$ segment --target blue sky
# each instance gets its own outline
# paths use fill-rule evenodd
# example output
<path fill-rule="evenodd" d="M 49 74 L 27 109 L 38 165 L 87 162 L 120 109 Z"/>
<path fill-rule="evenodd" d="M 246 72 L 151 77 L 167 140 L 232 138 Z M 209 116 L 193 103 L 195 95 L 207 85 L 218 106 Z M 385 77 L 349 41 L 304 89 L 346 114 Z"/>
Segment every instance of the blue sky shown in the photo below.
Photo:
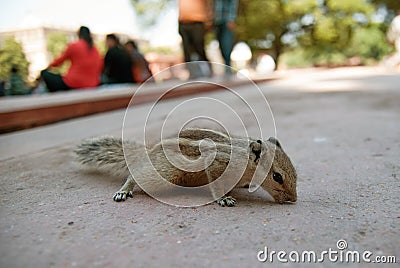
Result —
<path fill-rule="evenodd" d="M 179 39 L 177 29 L 176 18 L 177 14 L 176 10 L 172 10 L 163 17 L 153 31 L 144 30 L 139 28 L 136 21 L 136 16 L 129 0 L 26 0 L 14 0 L 10 1 L 0 1 L 0 8 L 1 12 L 0 21 L 0 30 L 16 29 L 20 28 L 40 26 L 42 25 L 75 29 L 82 25 L 86 25 L 94 32 L 100 33 L 121 32 L 148 39 L 155 45 L 170 45 L 175 43 Z M 153 32 L 157 32 L 156 36 Z"/>

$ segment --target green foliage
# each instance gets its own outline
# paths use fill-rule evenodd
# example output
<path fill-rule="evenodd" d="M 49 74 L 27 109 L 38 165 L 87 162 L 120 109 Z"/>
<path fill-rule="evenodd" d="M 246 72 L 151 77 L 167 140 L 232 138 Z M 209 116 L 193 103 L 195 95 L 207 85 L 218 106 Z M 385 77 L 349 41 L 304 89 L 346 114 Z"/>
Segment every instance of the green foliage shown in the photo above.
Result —
<path fill-rule="evenodd" d="M 310 31 L 311 37 L 314 41 L 314 45 L 316 45 L 329 50 L 341 50 L 348 45 L 353 35 L 354 29 L 363 24 L 363 22 L 357 22 L 354 18 L 354 14 L 363 14 L 367 20 L 374 10 L 373 6 L 367 3 L 366 0 L 332 0 L 330 1 L 326 1 L 315 14 L 316 21 L 314 31 Z"/>
<path fill-rule="evenodd" d="M 143 53 L 144 54 L 153 52 L 161 54 L 168 54 L 170 55 L 175 53 L 175 51 L 170 47 L 165 46 L 153 47 L 147 46 L 141 49 L 141 53 Z"/>
<path fill-rule="evenodd" d="M 296 67 L 300 68 L 311 67 L 313 66 L 313 61 L 311 58 L 311 54 L 306 51 L 302 48 L 300 47 L 295 49 L 289 50 L 282 54 L 281 58 L 281 62 L 282 62 L 288 67 Z"/>
<path fill-rule="evenodd" d="M 139 23 L 144 27 L 149 27 L 155 25 L 155 24 L 161 13 L 165 10 L 167 6 L 173 2 L 174 1 L 168 0 L 131 0 L 132 5 L 134 8 L 136 13 L 139 17 L 140 18 Z"/>
<path fill-rule="evenodd" d="M 299 47 L 286 52 L 282 57 L 282 61 L 289 67 L 309 67 L 314 65 L 317 66 L 335 66 L 348 64 L 348 58 L 357 57 L 362 64 L 369 64 L 373 61 L 380 61 L 384 56 L 393 52 L 393 47 L 387 43 L 384 32 L 376 25 L 373 25 L 369 27 L 360 27 L 355 30 L 350 42 L 341 51 L 331 46 L 321 46 Z"/>
<path fill-rule="evenodd" d="M 354 27 L 358 22 L 353 19 L 354 14 L 363 14 L 367 17 L 372 13 L 375 8 L 365 0 L 332 0 L 328 1 L 302 0 L 261 0 L 257 1 L 249 0 L 242 0 L 240 3 L 238 22 L 238 36 L 240 40 L 247 42 L 253 50 L 269 50 L 277 59 L 285 49 L 297 46 L 310 47 L 315 47 L 323 52 L 329 52 L 342 49 L 350 40 L 352 36 Z"/>
<path fill-rule="evenodd" d="M 372 0 L 373 3 L 379 5 L 379 4 L 382 5 L 386 6 L 387 8 L 393 11 L 400 10 L 400 1 L 398 0 Z"/>
<path fill-rule="evenodd" d="M 283 51 L 285 47 L 290 46 L 289 42 L 285 44 L 283 39 L 288 33 L 292 33 L 292 37 L 294 38 L 308 27 L 307 22 L 302 23 L 302 18 L 309 13 L 313 13 L 317 7 L 317 1 L 313 0 L 261 0 L 257 1 L 251 0 L 241 0 L 239 3 L 239 12 L 237 22 L 237 35 L 239 40 L 247 42 L 253 51 L 262 50 L 268 50 L 277 59 Z"/>
<path fill-rule="evenodd" d="M 49 34 L 47 40 L 47 46 L 48 50 L 53 57 L 56 57 L 60 55 L 65 49 L 68 42 L 67 35 L 64 33 L 59 33 L 55 32 Z"/>
<path fill-rule="evenodd" d="M 317 17 L 318 22 L 315 26 L 312 37 L 315 43 L 317 42 L 321 44 L 324 43 L 332 43 L 336 41 L 340 36 L 340 32 L 339 31 L 335 26 L 335 19 L 331 17 L 324 16 L 321 16 Z"/>
<path fill-rule="evenodd" d="M 339 51 L 334 51 L 329 47 L 321 47 L 317 50 L 308 48 L 299 47 L 288 51 L 283 54 L 281 60 L 286 66 L 291 67 L 301 67 L 324 66 L 328 66 L 332 67 L 347 64 L 347 56 Z"/>
<path fill-rule="evenodd" d="M 330 1 L 325 1 L 325 6 L 329 8 L 330 11 L 338 14 L 338 15 L 342 12 L 343 16 L 355 14 L 353 13 L 357 12 L 364 13 L 364 14 L 369 13 L 373 10 L 373 6 L 366 1 L 364 0 L 328 0 Z"/>
<path fill-rule="evenodd" d="M 68 41 L 67 35 L 64 33 L 59 33 L 55 32 L 49 34 L 47 40 L 47 46 L 48 50 L 52 56 L 54 58 L 52 59 L 59 57 L 63 52 L 66 49 Z M 70 63 L 66 62 L 53 70 L 56 73 L 64 74 L 68 69 L 70 65 Z"/>
<path fill-rule="evenodd" d="M 22 78 L 26 81 L 28 72 L 29 63 L 23 51 L 22 45 L 13 38 L 5 39 L 4 45 L 0 49 L 0 80 L 5 81 L 9 79 L 11 72 L 13 66 L 17 67 L 18 71 Z"/>
<path fill-rule="evenodd" d="M 400 8 L 400 1 L 382 0 L 271 0 L 254 1 L 250 0 L 241 0 L 240 2 L 237 34 L 240 40 L 248 43 L 255 54 L 262 50 L 274 56 L 277 61 L 282 52 L 287 52 L 284 58 L 287 65 L 308 66 L 312 64 L 319 65 L 323 64 L 330 65 L 336 65 L 345 63 L 348 57 L 358 56 L 363 63 L 369 59 L 380 60 L 385 54 L 390 53 L 391 49 L 386 42 L 385 33 L 388 24 L 373 25 L 372 16 L 379 8 Z M 388 16 L 395 13 L 389 10 Z"/>
<path fill-rule="evenodd" d="M 384 33 L 376 26 L 372 26 L 368 28 L 361 28 L 356 31 L 346 52 L 348 56 L 358 56 L 364 60 L 369 59 L 382 60 L 383 56 L 389 54 L 393 52 L 393 47 L 389 45 L 386 41 L 386 37 Z"/>

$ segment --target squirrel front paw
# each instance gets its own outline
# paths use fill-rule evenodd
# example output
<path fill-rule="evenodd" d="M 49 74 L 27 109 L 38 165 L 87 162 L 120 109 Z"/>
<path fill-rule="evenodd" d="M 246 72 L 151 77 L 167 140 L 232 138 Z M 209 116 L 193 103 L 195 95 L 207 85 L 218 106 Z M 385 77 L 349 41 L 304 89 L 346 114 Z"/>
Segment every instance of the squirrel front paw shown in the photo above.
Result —
<path fill-rule="evenodd" d="M 225 207 L 225 206 L 230 207 L 235 206 L 236 202 L 236 199 L 231 196 L 225 197 L 227 196 L 224 196 L 220 198 L 216 201 L 220 206 Z"/>
<path fill-rule="evenodd" d="M 125 201 L 128 197 L 133 197 L 132 191 L 119 191 L 115 193 L 113 197 L 113 200 L 117 202 Z"/>

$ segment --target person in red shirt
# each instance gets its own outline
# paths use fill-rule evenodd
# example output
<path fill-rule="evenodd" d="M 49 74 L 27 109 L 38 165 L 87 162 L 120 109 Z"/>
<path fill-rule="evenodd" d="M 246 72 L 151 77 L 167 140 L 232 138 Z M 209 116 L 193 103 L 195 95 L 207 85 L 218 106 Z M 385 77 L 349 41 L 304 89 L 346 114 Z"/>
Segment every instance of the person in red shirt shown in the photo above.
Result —
<path fill-rule="evenodd" d="M 46 69 L 41 72 L 42 77 L 46 85 L 50 92 L 60 91 L 63 90 L 91 88 L 98 86 L 101 81 L 101 74 L 103 66 L 103 61 L 97 49 L 94 47 L 93 42 L 89 28 L 81 26 L 78 33 L 79 39 L 77 42 L 70 43 L 60 57 L 56 58 L 48 67 L 56 67 L 68 60 L 71 62 L 70 67 L 66 74 L 62 76 L 58 74 L 51 73 Z"/>

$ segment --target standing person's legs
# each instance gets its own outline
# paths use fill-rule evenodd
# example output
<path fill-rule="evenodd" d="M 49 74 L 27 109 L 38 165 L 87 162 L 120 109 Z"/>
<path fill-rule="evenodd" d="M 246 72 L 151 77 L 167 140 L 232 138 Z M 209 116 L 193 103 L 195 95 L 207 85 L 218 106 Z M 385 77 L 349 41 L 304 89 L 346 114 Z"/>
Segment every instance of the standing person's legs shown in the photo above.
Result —
<path fill-rule="evenodd" d="M 231 63 L 230 56 L 233 49 L 234 37 L 234 36 L 233 32 L 229 29 L 227 27 L 226 23 L 219 25 L 216 26 L 216 32 L 217 38 L 219 42 L 221 53 L 226 65 L 231 67 Z M 225 69 L 229 72 L 232 70 L 228 67 Z"/>
<path fill-rule="evenodd" d="M 208 62 L 206 63 L 199 63 L 199 66 L 201 73 L 202 76 L 212 76 L 212 67 L 207 57 L 205 50 L 205 27 L 204 23 L 194 23 L 192 26 L 191 36 L 193 41 L 193 47 L 194 51 L 198 56 L 198 60 Z"/>
<path fill-rule="evenodd" d="M 49 91 L 52 92 L 68 90 L 72 89 L 67 85 L 66 85 L 62 79 L 61 75 L 55 74 L 50 72 L 46 70 L 41 71 L 41 75 Z"/>
<path fill-rule="evenodd" d="M 194 49 L 193 46 L 192 33 L 191 35 L 192 29 L 192 23 L 179 23 L 179 34 L 181 35 L 185 62 L 187 63 L 191 61 L 191 54 Z M 186 64 L 186 68 L 189 72 L 190 78 L 195 78 L 199 75 L 197 75 L 197 70 L 194 65 L 189 63 L 190 64 Z"/>
<path fill-rule="evenodd" d="M 181 35 L 183 48 L 185 62 L 189 62 L 190 61 L 191 47 L 191 42 L 189 33 L 188 29 L 189 25 L 185 23 L 179 23 L 179 34 Z"/>
<path fill-rule="evenodd" d="M 205 33 L 205 28 L 204 23 L 194 23 L 192 26 L 192 30 L 191 34 L 193 42 L 193 47 L 195 51 L 198 55 L 200 61 L 208 61 L 205 51 L 205 43 L 204 39 Z"/>

